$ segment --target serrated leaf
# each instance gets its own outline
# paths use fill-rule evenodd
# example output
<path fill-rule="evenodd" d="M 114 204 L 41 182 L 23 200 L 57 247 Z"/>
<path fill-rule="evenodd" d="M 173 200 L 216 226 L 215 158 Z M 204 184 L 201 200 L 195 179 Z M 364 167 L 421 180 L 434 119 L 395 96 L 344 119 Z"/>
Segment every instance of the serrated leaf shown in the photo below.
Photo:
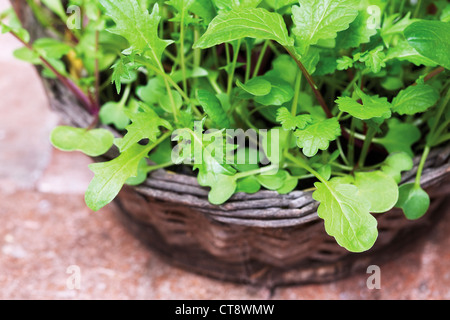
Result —
<path fill-rule="evenodd" d="M 108 151 L 113 146 L 114 137 L 112 133 L 105 129 L 95 129 L 89 130 L 82 128 L 77 128 L 66 126 L 61 126 L 54 129 L 51 134 L 51 143 L 57 148 L 64 151 L 79 151 L 85 153 L 86 155 L 94 157 L 102 155 Z"/>
<path fill-rule="evenodd" d="M 378 237 L 377 220 L 369 213 L 370 203 L 358 195 L 358 188 L 350 184 L 343 184 L 333 179 L 326 183 L 315 183 L 317 189 L 313 194 L 313 198 L 320 203 L 318 210 L 319 217 L 325 220 L 325 229 L 327 233 L 335 238 L 339 245 L 352 252 L 361 252 L 369 250 L 373 245 Z"/>
<path fill-rule="evenodd" d="M 295 130 L 298 128 L 302 130 L 313 121 L 312 117 L 309 115 L 302 115 L 296 116 L 294 117 L 288 109 L 284 107 L 281 108 L 277 110 L 277 122 L 280 122 L 284 130 Z"/>
<path fill-rule="evenodd" d="M 92 210 L 97 211 L 112 201 L 117 195 L 127 180 L 131 177 L 135 177 L 137 174 L 138 167 L 142 159 L 147 156 L 149 150 L 149 146 L 142 146 L 138 144 L 134 144 L 116 158 L 108 162 L 91 164 L 89 168 L 94 172 L 95 176 L 90 183 L 85 195 L 85 199 L 86 203 Z"/>
<path fill-rule="evenodd" d="M 268 39 L 276 41 L 284 46 L 292 46 L 293 40 L 289 37 L 284 20 L 280 14 L 268 11 L 262 8 L 251 8 L 247 9 L 234 10 L 227 12 L 221 13 L 212 20 L 205 34 L 194 44 L 194 48 L 200 48 L 205 49 L 219 44 L 236 40 L 247 37 L 259 39 Z"/>
<path fill-rule="evenodd" d="M 336 39 L 336 46 L 343 49 L 359 47 L 361 44 L 368 43 L 373 35 L 374 36 L 377 32 L 376 26 L 371 25 L 368 22 L 371 17 L 367 9 L 370 4 L 368 1 L 360 1 L 359 10 L 358 14 L 355 20 L 350 24 L 348 29 L 343 31 L 339 32 Z"/>
<path fill-rule="evenodd" d="M 410 86 L 404 90 L 400 91 L 400 93 L 393 99 L 392 103 L 393 111 L 398 113 L 401 115 L 413 115 L 417 113 L 421 113 L 425 111 L 436 104 L 440 97 L 439 92 L 433 87 L 429 85 L 425 84 L 421 84 L 414 86 Z"/>
<path fill-rule="evenodd" d="M 389 211 L 394 207 L 398 200 L 399 195 L 398 192 L 398 186 L 395 180 L 390 176 L 380 171 L 374 171 L 372 172 L 356 172 L 355 175 L 354 184 L 358 187 L 359 195 L 370 203 L 369 211 L 375 213 L 381 213 Z"/>
<path fill-rule="evenodd" d="M 418 186 L 413 183 L 403 185 L 399 187 L 399 200 L 395 207 L 401 208 L 408 220 L 415 220 L 420 218 L 426 213 L 429 208 L 430 204 L 430 198 L 428 194 L 419 186 Z"/>
<path fill-rule="evenodd" d="M 368 68 L 374 73 L 378 73 L 380 72 L 382 68 L 386 67 L 385 59 L 386 57 L 384 52 L 383 51 L 383 46 L 380 46 L 363 54 L 361 56 L 359 59 L 360 62 L 364 62 L 367 68 Z"/>
<path fill-rule="evenodd" d="M 149 139 L 150 142 L 155 142 L 161 133 L 160 126 L 170 130 L 172 127 L 168 121 L 159 117 L 155 112 L 147 108 L 145 112 L 128 113 L 129 118 L 131 119 L 132 123 L 126 127 L 127 133 L 123 138 L 116 139 L 115 143 L 122 153 L 144 139 Z"/>
<path fill-rule="evenodd" d="M 197 91 L 197 98 L 200 104 L 213 123 L 216 127 L 216 129 L 222 129 L 230 127 L 230 122 L 225 111 L 224 110 L 220 101 L 214 94 L 206 90 L 201 89 Z"/>
<path fill-rule="evenodd" d="M 162 69 L 161 60 L 162 54 L 167 46 L 174 42 L 170 40 L 163 40 L 158 37 L 158 25 L 161 18 L 159 14 L 159 8 L 158 3 L 154 5 L 151 15 L 147 10 L 142 10 L 137 0 L 123 0 L 119 1 L 107 0 L 99 0 L 106 10 L 106 14 L 112 18 L 117 26 L 109 31 L 120 35 L 127 39 L 133 50 L 145 53 L 145 55 L 155 67 Z"/>
<path fill-rule="evenodd" d="M 299 0 L 300 6 L 292 6 L 292 18 L 294 23 L 294 27 L 292 31 L 303 47 L 316 44 L 320 39 L 335 39 L 338 31 L 346 30 L 355 19 L 358 14 L 358 1 L 352 0 Z"/>
<path fill-rule="evenodd" d="M 382 98 L 377 95 L 375 96 L 370 96 L 366 94 L 361 90 L 357 87 L 355 87 L 355 94 L 363 101 L 361 103 L 349 97 L 339 97 L 336 101 L 340 110 L 348 113 L 354 117 L 362 120 L 366 120 L 374 118 L 387 118 L 391 117 L 391 105 L 386 98 Z"/>
<path fill-rule="evenodd" d="M 413 23 L 405 29 L 404 34 L 409 44 L 422 55 L 434 61 L 447 69 L 450 69 L 450 23 L 446 23 L 441 21 L 435 21 L 422 20 Z"/>
<path fill-rule="evenodd" d="M 294 133 L 297 138 L 297 143 L 298 147 L 303 149 L 303 153 L 308 157 L 312 157 L 318 153 L 319 149 L 324 150 L 328 149 L 330 142 L 336 140 L 341 134 L 341 130 L 339 122 L 336 118 L 332 118 L 324 120 L 317 120 L 308 126 L 303 130 L 298 130 Z"/>

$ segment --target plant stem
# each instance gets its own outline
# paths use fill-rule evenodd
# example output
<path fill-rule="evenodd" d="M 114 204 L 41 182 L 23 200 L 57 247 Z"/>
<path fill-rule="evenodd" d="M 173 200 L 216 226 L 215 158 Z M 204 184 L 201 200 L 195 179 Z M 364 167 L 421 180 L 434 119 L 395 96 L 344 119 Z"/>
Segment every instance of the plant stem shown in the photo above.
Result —
<path fill-rule="evenodd" d="M 355 138 L 355 133 L 356 123 L 354 119 L 355 118 L 352 118 L 351 123 L 351 129 L 348 145 L 348 158 L 347 156 L 350 165 L 353 166 L 354 164 L 354 156 Z"/>
<path fill-rule="evenodd" d="M 422 173 L 428 156 L 430 152 L 430 147 L 428 146 L 426 146 L 423 152 L 421 160 L 419 164 L 418 169 L 416 175 L 415 182 L 415 186 L 416 188 L 420 188 L 421 180 Z"/>
<path fill-rule="evenodd" d="M 314 94 L 320 105 L 324 111 L 328 118 L 332 118 L 333 116 L 324 99 L 322 95 L 318 89 L 313 79 L 309 73 L 298 58 L 296 56 L 289 48 L 285 47 L 284 47 L 291 57 L 293 58 L 305 77 L 313 91 Z"/>
<path fill-rule="evenodd" d="M 53 73 L 64 86 L 72 92 L 85 107 L 92 115 L 96 115 L 99 110 L 99 106 L 89 98 L 87 94 L 70 79 L 66 77 L 56 70 L 43 56 L 39 54 L 39 58 L 44 65 Z M 21 39 L 15 32 L 11 30 L 10 33 L 12 35 L 26 47 L 31 51 L 35 52 L 32 46 L 28 43 Z"/>
<path fill-rule="evenodd" d="M 166 168 L 174 165 L 173 162 L 167 162 L 167 163 L 156 165 L 148 166 L 145 171 L 148 173 L 149 173 L 156 170 Z"/>
<path fill-rule="evenodd" d="M 184 92 L 187 92 L 187 88 L 186 67 L 185 62 L 184 41 L 185 31 L 184 24 L 184 20 L 185 10 L 182 10 L 181 14 L 180 31 L 180 48 L 179 52 L 181 69 L 182 69 L 183 82 L 183 86 Z"/>
<path fill-rule="evenodd" d="M 297 116 L 297 112 L 299 96 L 301 87 L 302 79 L 302 73 L 298 72 L 296 79 L 294 90 L 294 96 L 292 104 L 291 111 L 292 116 L 296 117 Z"/>
<path fill-rule="evenodd" d="M 242 39 L 239 39 L 235 49 L 234 52 L 234 57 L 233 57 L 231 74 L 229 74 L 227 91 L 227 95 L 231 98 L 231 96 L 235 71 L 236 66 L 240 48 Z"/>
<path fill-rule="evenodd" d="M 412 18 L 417 18 L 420 12 L 421 7 L 422 3 L 422 0 L 418 0 L 418 3 L 417 4 Z"/>
<path fill-rule="evenodd" d="M 289 153 L 286 150 L 284 154 L 286 158 L 295 164 L 304 169 L 312 174 L 323 183 L 328 186 L 329 185 L 328 181 L 324 178 L 316 171 L 311 167 L 302 159 L 298 159 Z"/>
<path fill-rule="evenodd" d="M 266 40 L 263 45 L 257 61 L 253 74 L 253 77 L 256 77 L 258 74 L 263 60 L 266 53 L 267 48 L 269 44 L 270 40 Z"/>
<path fill-rule="evenodd" d="M 251 54 L 252 52 L 248 41 L 246 41 L 246 64 L 245 79 L 245 83 L 250 79 L 251 65 Z"/>
<path fill-rule="evenodd" d="M 376 133 L 376 128 L 370 127 L 369 128 L 366 137 L 364 141 L 363 147 L 361 152 L 358 164 L 359 168 L 363 168 L 365 163 L 366 158 L 374 137 L 375 137 Z"/>

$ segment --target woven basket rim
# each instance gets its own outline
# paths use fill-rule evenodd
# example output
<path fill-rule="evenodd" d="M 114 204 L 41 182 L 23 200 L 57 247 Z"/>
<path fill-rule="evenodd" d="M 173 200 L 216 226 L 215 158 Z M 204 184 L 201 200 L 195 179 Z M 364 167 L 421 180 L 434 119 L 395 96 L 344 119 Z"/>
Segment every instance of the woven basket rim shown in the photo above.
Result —
<path fill-rule="evenodd" d="M 199 185 L 196 177 L 161 169 L 151 173 L 143 184 L 132 187 L 135 191 L 144 195 L 176 205 L 190 206 L 210 215 L 215 220 L 235 224 L 265 227 L 298 225 L 319 219 L 317 215 L 318 202 L 312 198 L 312 191 L 298 190 L 282 195 L 275 191 L 262 190 L 254 194 L 237 193 L 224 204 L 219 206 L 211 204 L 208 200 L 208 188 Z M 90 125 L 94 118 L 61 83 L 55 80 L 43 78 L 39 72 L 51 106 L 67 124 L 79 127 L 86 127 Z M 422 185 L 425 189 L 438 183 L 450 175 L 450 144 L 432 151 L 426 163 L 422 178 Z M 414 159 L 414 168 L 402 175 L 402 183 L 413 181 L 421 157 L 417 155 Z M 114 147 L 104 156 L 94 158 L 94 161 L 109 161 L 118 155 L 118 148 Z M 30 33 L 31 39 L 49 35 L 39 28 L 31 28 Z M 118 138 L 123 137 L 120 133 L 110 126 L 101 125 L 100 127 L 110 130 Z M 27 9 L 25 0 L 18 0 L 13 2 L 23 4 L 22 10 Z M 26 21 L 26 24 L 30 25 L 30 21 Z"/>

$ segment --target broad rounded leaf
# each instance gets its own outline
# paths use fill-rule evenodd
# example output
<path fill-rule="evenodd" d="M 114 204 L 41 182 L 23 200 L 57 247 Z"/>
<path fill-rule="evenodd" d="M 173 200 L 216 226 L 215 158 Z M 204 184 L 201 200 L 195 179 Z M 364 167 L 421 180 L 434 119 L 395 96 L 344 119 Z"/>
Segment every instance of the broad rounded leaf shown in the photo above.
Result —
<path fill-rule="evenodd" d="M 242 83 L 238 80 L 237 82 L 237 86 L 246 92 L 252 94 L 250 95 L 259 96 L 264 96 L 270 93 L 272 89 L 272 86 L 270 82 L 261 78 L 257 77 L 250 80 L 244 84 Z"/>
<path fill-rule="evenodd" d="M 224 175 L 219 175 L 216 181 L 211 187 L 211 189 L 209 193 L 208 198 L 211 203 L 216 205 L 220 205 L 224 203 L 229 199 L 230 199 L 235 192 L 237 187 L 236 179 L 232 176 Z"/>
<path fill-rule="evenodd" d="M 105 129 L 97 129 L 89 130 L 82 128 L 77 128 L 66 126 L 61 126 L 54 129 L 51 134 L 51 143 L 57 148 L 64 151 L 79 151 L 85 153 L 86 155 L 94 157 L 99 156 L 107 152 L 113 146 L 114 137 L 112 133 Z"/>
<path fill-rule="evenodd" d="M 375 213 L 382 213 L 391 210 L 397 202 L 399 197 L 398 186 L 395 180 L 390 176 L 380 171 L 374 171 L 372 172 L 359 172 L 355 173 L 355 178 L 354 183 L 358 188 L 360 196 L 370 203 L 370 207 L 369 211 Z"/>
<path fill-rule="evenodd" d="M 450 69 L 450 23 L 439 21 L 434 21 L 422 20 L 413 23 L 405 29 L 404 34 L 409 44 L 422 55 L 434 61 L 447 69 Z"/>
<path fill-rule="evenodd" d="M 335 238 L 339 245 L 344 247 L 351 252 L 361 252 L 369 250 L 374 244 L 378 236 L 377 220 L 369 213 L 370 203 L 364 199 L 358 196 L 358 188 L 350 184 L 342 184 L 337 180 L 332 179 L 327 184 L 321 183 L 315 183 L 317 189 L 313 194 L 313 198 L 320 203 L 318 210 L 319 217 L 325 220 L 325 228 L 327 233 Z"/>
<path fill-rule="evenodd" d="M 399 200 L 395 207 L 401 208 L 408 220 L 414 220 L 418 219 L 424 215 L 427 211 L 430 205 L 430 199 L 427 193 L 421 188 L 413 183 L 403 185 L 399 187 Z"/>

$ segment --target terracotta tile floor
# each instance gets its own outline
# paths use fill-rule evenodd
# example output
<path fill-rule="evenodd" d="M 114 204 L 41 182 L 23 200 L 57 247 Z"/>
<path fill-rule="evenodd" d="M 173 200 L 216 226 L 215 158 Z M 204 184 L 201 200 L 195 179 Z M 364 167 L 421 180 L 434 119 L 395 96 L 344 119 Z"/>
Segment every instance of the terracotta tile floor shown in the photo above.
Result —
<path fill-rule="evenodd" d="M 215 281 L 169 266 L 144 248 L 140 243 L 127 233 L 114 217 L 115 206 L 110 206 L 97 213 L 90 212 L 84 204 L 83 193 L 92 176 L 87 167 L 89 160 L 80 154 L 67 154 L 53 150 L 48 142 L 48 135 L 53 126 L 59 123 L 57 117 L 49 111 L 46 98 L 33 68 L 13 59 L 11 52 L 18 45 L 10 36 L 1 35 L 0 40 L 0 239 L 0 299 L 266 299 L 270 293 L 266 290 Z M 381 290 L 371 290 L 366 287 L 366 281 L 369 275 L 363 272 L 333 283 L 276 289 L 274 299 L 450 299 L 450 219 L 445 219 L 425 242 L 399 259 L 394 258 L 381 266 Z M 68 268 L 75 265 L 79 267 L 81 278 L 79 289 L 70 289 Z M 0 10 L 6 6 L 5 0 L 0 0 Z M 442 208 L 449 214 L 448 204 Z"/>

